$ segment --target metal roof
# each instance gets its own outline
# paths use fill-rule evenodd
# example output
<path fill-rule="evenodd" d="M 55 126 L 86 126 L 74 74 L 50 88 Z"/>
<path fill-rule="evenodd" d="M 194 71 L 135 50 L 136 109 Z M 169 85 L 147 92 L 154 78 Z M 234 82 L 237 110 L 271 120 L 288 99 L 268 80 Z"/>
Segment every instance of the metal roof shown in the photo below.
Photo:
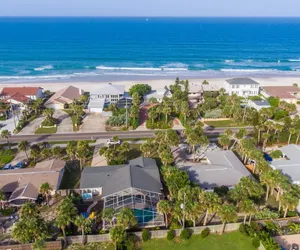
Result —
<path fill-rule="evenodd" d="M 270 106 L 269 102 L 265 100 L 255 100 L 257 101 L 251 100 L 251 102 L 258 106 L 264 106 L 262 107 L 269 106 Z"/>
<path fill-rule="evenodd" d="M 242 163 L 232 151 L 214 151 L 210 152 L 206 152 L 206 156 L 209 164 L 203 164 L 199 163 L 198 165 L 190 166 L 185 166 L 183 169 L 187 171 L 191 181 L 197 183 L 201 188 L 206 189 L 212 189 L 218 186 L 224 186 L 231 187 L 237 184 L 243 176 L 244 177 L 251 176 L 250 172 L 248 171 Z"/>
<path fill-rule="evenodd" d="M 107 196 L 119 192 L 128 188 L 135 188 L 158 193 L 161 193 L 162 186 L 159 173 L 158 168 L 154 159 L 140 157 L 133 160 L 129 161 L 129 164 L 123 165 L 113 166 L 97 167 L 85 168 L 82 173 L 80 183 L 80 189 L 97 188 L 102 188 L 102 197 Z"/>
<path fill-rule="evenodd" d="M 282 171 L 282 173 L 286 175 L 290 178 L 292 182 L 300 184 L 300 148 L 299 146 L 294 144 L 289 144 L 291 145 L 284 146 L 278 149 L 282 151 L 282 152 L 285 157 L 280 159 L 274 159 L 270 164 L 273 169 L 277 169 Z"/>
<path fill-rule="evenodd" d="M 250 78 L 246 77 L 239 77 L 241 78 L 237 78 L 227 79 L 226 82 L 230 84 L 239 85 L 251 85 L 256 84 L 254 85 L 259 85 L 259 83 Z"/>
<path fill-rule="evenodd" d="M 95 90 L 93 91 L 91 91 L 90 95 L 100 94 L 109 95 L 120 95 L 124 94 L 125 90 L 125 86 L 123 85 L 114 85 L 110 83 L 105 84 L 101 83 L 99 83 L 99 84 Z"/>

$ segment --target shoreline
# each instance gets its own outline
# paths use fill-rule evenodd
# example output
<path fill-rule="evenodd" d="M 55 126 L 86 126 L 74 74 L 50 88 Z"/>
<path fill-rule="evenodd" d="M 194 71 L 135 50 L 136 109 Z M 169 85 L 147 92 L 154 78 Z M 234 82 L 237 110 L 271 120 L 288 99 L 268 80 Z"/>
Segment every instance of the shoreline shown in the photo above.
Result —
<path fill-rule="evenodd" d="M 161 88 L 168 86 L 174 83 L 176 77 L 173 78 L 149 79 L 124 80 L 108 81 L 105 80 L 89 81 L 88 80 L 82 81 L 67 80 L 63 81 L 57 81 L 21 82 L 0 82 L 0 88 L 6 87 L 21 86 L 37 86 L 41 87 L 45 90 L 56 91 L 70 85 L 80 88 L 87 92 L 90 92 L 96 88 L 98 84 L 108 83 L 124 85 L 127 92 L 131 86 L 138 83 L 147 84 L 151 86 L 153 90 Z M 274 76 L 266 77 L 256 76 L 258 77 L 245 76 L 251 78 L 261 84 L 259 86 L 290 86 L 296 83 L 300 85 L 300 77 L 292 76 Z M 189 80 L 190 84 L 194 83 L 197 84 L 201 84 L 204 80 L 208 81 L 210 85 L 221 88 L 225 80 L 231 78 L 238 77 L 242 77 L 239 75 L 235 76 L 227 77 L 213 77 L 193 78 L 189 78 L 181 77 L 180 80 Z"/>

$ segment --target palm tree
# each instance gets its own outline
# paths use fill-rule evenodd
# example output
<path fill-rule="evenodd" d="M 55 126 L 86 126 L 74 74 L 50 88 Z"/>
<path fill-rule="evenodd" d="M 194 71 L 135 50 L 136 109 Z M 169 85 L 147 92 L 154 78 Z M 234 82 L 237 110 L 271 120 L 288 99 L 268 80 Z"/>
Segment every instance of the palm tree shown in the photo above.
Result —
<path fill-rule="evenodd" d="M 252 200 L 248 199 L 244 200 L 241 200 L 239 204 L 239 210 L 244 213 L 244 224 L 246 224 L 247 216 L 252 214 L 256 211 L 254 206 L 254 202 Z"/>
<path fill-rule="evenodd" d="M 288 144 L 290 144 L 291 136 L 295 134 L 296 132 L 295 128 L 290 128 L 289 131 L 290 134 L 289 135 Z"/>
<path fill-rule="evenodd" d="M 171 210 L 171 206 L 168 200 L 160 200 L 157 204 L 157 209 L 158 213 L 164 215 L 166 227 L 168 228 L 168 214 L 170 214 Z"/>
<path fill-rule="evenodd" d="M 171 113 L 172 111 L 171 107 L 168 106 L 164 106 L 162 112 L 163 110 L 163 112 L 165 116 L 165 122 L 168 123 L 168 117 Z"/>
<path fill-rule="evenodd" d="M 77 144 L 77 149 L 75 154 L 76 158 L 80 161 L 80 166 L 81 170 L 83 169 L 83 165 L 88 156 L 90 152 L 90 148 L 88 142 L 86 141 L 78 141 Z"/>
<path fill-rule="evenodd" d="M 193 130 L 186 130 L 190 132 L 187 132 L 187 143 L 192 146 L 193 150 L 193 159 L 195 162 L 196 152 L 196 146 L 200 144 L 200 135 Z"/>
<path fill-rule="evenodd" d="M 154 122 L 155 117 L 156 119 L 157 114 L 156 110 L 154 108 L 150 108 L 152 109 L 149 109 L 148 114 L 149 120 L 150 118 L 153 125 Z"/>
<path fill-rule="evenodd" d="M 20 214 L 20 218 L 34 217 L 35 216 L 39 213 L 38 212 L 37 208 L 35 204 L 29 202 L 25 202 L 25 203 L 21 208 L 19 214 Z"/>
<path fill-rule="evenodd" d="M 187 101 L 186 101 L 182 103 L 181 108 L 181 112 L 184 117 L 184 123 L 186 124 L 187 115 L 189 114 L 190 109 L 189 105 Z"/>
<path fill-rule="evenodd" d="M 52 190 L 53 190 L 51 186 L 48 182 L 44 182 L 46 183 L 42 183 L 40 187 L 39 191 L 45 198 L 46 196 L 46 200 L 48 206 L 49 204 L 49 197 Z"/>
<path fill-rule="evenodd" d="M 81 231 L 82 235 L 82 245 L 86 244 L 85 243 L 85 233 L 88 228 L 89 227 L 91 226 L 91 222 L 90 219 L 87 218 L 87 219 L 82 215 L 78 215 L 75 219 L 74 223 L 78 228 Z"/>
<path fill-rule="evenodd" d="M 117 245 L 126 239 L 126 235 L 127 235 L 125 230 L 123 226 L 119 225 L 116 226 L 110 229 L 110 237 L 113 242 L 115 246 L 115 250 L 118 250 Z"/>
<path fill-rule="evenodd" d="M 248 133 L 246 129 L 242 128 L 238 129 L 240 130 L 235 134 L 235 139 L 233 144 L 230 149 L 233 149 L 236 143 L 241 141 Z"/>
<path fill-rule="evenodd" d="M 75 141 L 69 141 L 67 144 L 66 151 L 70 158 L 73 159 L 74 159 L 76 152 L 77 146 L 77 142 Z"/>
<path fill-rule="evenodd" d="M 237 221 L 238 218 L 236 210 L 236 207 L 232 205 L 225 204 L 221 206 L 218 212 L 223 224 L 222 233 L 221 231 L 222 235 L 224 232 L 226 223 L 230 222 L 234 222 Z"/>
<path fill-rule="evenodd" d="M 112 208 L 105 208 L 102 212 L 103 227 L 105 231 L 105 228 L 106 222 L 110 224 L 110 227 L 113 227 L 113 220 L 116 214 L 116 211 Z"/>
<path fill-rule="evenodd" d="M 45 109 L 43 112 L 43 113 L 46 117 L 48 119 L 52 119 L 54 113 L 54 109 L 53 109 L 47 108 L 49 109 Z"/>
<path fill-rule="evenodd" d="M 274 129 L 274 123 L 272 121 L 268 120 L 264 123 L 264 124 L 267 129 L 267 134 L 269 134 L 270 130 Z"/>
<path fill-rule="evenodd" d="M 297 206 L 299 202 L 299 201 L 298 197 L 297 197 L 291 193 L 286 193 L 282 195 L 281 200 L 282 205 L 285 210 L 284 214 L 284 218 L 286 218 L 288 210 L 294 210 Z"/>
<path fill-rule="evenodd" d="M 165 149 L 164 150 L 160 150 L 159 152 L 159 156 L 164 166 L 166 166 L 170 164 L 174 161 L 173 155 L 171 151 L 172 150 Z"/>
<path fill-rule="evenodd" d="M 43 158 L 46 158 L 50 159 L 52 155 L 52 150 L 49 148 L 43 148 L 41 152 L 40 152 Z"/>
<path fill-rule="evenodd" d="M 152 153 L 154 153 L 155 152 L 157 148 L 157 144 L 152 140 L 147 140 L 147 141 L 142 144 L 141 143 L 140 149 L 142 152 L 144 157 L 151 157 Z"/>
<path fill-rule="evenodd" d="M 58 158 L 62 156 L 63 150 L 61 147 L 57 146 L 55 146 L 52 150 L 52 154 L 57 158 Z"/>
<path fill-rule="evenodd" d="M 221 135 L 218 141 L 223 148 L 223 149 L 227 149 L 227 151 L 231 140 L 230 139 L 227 135 L 223 134 L 225 135 Z"/>
<path fill-rule="evenodd" d="M 195 229 L 196 225 L 196 220 L 198 220 L 202 215 L 204 211 L 204 209 L 202 205 L 198 202 L 192 202 L 194 203 L 190 203 L 187 207 L 187 219 L 192 221 L 193 222 L 193 226 Z"/>
<path fill-rule="evenodd" d="M 297 134 L 296 143 L 294 144 L 298 144 L 299 139 L 300 135 L 300 130 L 298 130 L 300 129 L 296 130 L 296 136 Z"/>
<path fill-rule="evenodd" d="M 1 138 L 7 139 L 6 140 L 9 147 L 10 148 L 11 147 L 10 144 L 10 140 L 9 140 L 12 135 L 10 131 L 8 130 L 2 130 L 1 134 Z"/>
<path fill-rule="evenodd" d="M 27 151 L 30 147 L 30 143 L 27 141 L 20 141 L 18 145 L 19 152 L 20 151 L 24 151 L 27 159 L 28 161 L 29 159 Z"/>
<path fill-rule="evenodd" d="M 36 163 L 36 159 L 40 156 L 40 153 L 41 151 L 39 146 L 35 144 L 36 145 L 32 145 L 30 149 L 30 157 L 33 158 L 34 162 L 35 163 Z"/>
<path fill-rule="evenodd" d="M 274 132 L 277 138 L 277 140 L 276 138 L 277 142 L 278 144 L 279 136 L 278 135 L 280 134 L 278 133 L 282 131 L 284 127 L 280 124 L 275 124 L 275 128 L 274 126 L 275 131 Z"/>
<path fill-rule="evenodd" d="M 277 184 L 278 176 L 280 173 L 278 171 L 274 171 L 270 170 L 262 174 L 260 178 L 261 178 L 261 183 L 266 185 L 266 187 L 267 187 L 265 200 L 267 201 L 269 197 L 270 192 L 271 190 L 271 196 L 273 193 L 273 191 Z"/>
<path fill-rule="evenodd" d="M 137 220 L 135 216 L 134 215 L 133 210 L 128 208 L 124 208 L 119 211 L 119 212 L 116 216 L 118 226 L 119 225 L 121 225 L 125 227 L 123 228 L 128 228 L 136 225 L 137 224 Z"/>
<path fill-rule="evenodd" d="M 62 230 L 64 239 L 64 244 L 66 247 L 67 241 L 66 237 L 65 228 L 72 222 L 73 222 L 77 214 L 77 209 L 74 204 L 71 198 L 70 197 L 66 197 L 68 198 L 65 198 L 59 206 L 58 205 L 57 212 L 58 212 L 56 218 L 56 225 Z"/>
<path fill-rule="evenodd" d="M 4 205 L 7 200 L 7 198 L 5 194 L 3 194 L 5 193 L 0 190 L 0 198 L 1 208 L 4 209 Z"/>
<path fill-rule="evenodd" d="M 217 212 L 221 204 L 221 200 L 216 193 L 208 192 L 204 192 L 201 198 L 202 198 L 202 202 L 204 207 L 206 211 L 204 220 L 203 225 L 205 226 L 207 223 L 208 215 Z"/>
<path fill-rule="evenodd" d="M 44 101 L 40 98 L 39 98 L 33 102 L 32 103 L 32 109 L 34 110 L 35 114 L 38 114 L 40 109 L 43 102 Z"/>
<path fill-rule="evenodd" d="M 263 149 L 265 149 L 267 145 L 267 142 L 270 137 L 270 134 L 266 133 L 265 133 L 262 134 L 263 144 Z"/>

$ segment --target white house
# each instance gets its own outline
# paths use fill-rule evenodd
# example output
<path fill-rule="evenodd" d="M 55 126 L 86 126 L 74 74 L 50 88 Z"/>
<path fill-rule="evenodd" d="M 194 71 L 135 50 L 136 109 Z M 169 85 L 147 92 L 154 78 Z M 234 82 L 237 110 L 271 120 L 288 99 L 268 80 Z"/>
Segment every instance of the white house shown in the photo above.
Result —
<path fill-rule="evenodd" d="M 111 104 L 115 104 L 119 101 L 124 98 L 125 90 L 125 86 L 123 85 L 114 85 L 110 83 L 106 84 L 99 84 L 99 87 L 93 91 L 90 92 L 90 98 L 89 102 L 88 107 L 89 112 L 102 113 L 105 103 Z"/>
<path fill-rule="evenodd" d="M 161 103 L 164 97 L 171 97 L 172 95 L 170 89 L 166 86 L 163 88 L 151 91 L 150 93 L 144 96 L 144 100 L 147 104 L 151 98 L 155 98 L 159 103 Z"/>
<path fill-rule="evenodd" d="M 237 78 L 227 79 L 224 84 L 224 87 L 226 91 L 229 95 L 235 94 L 242 97 L 254 96 L 259 95 L 259 83 L 255 81 L 250 78 L 245 77 L 243 78 Z"/>

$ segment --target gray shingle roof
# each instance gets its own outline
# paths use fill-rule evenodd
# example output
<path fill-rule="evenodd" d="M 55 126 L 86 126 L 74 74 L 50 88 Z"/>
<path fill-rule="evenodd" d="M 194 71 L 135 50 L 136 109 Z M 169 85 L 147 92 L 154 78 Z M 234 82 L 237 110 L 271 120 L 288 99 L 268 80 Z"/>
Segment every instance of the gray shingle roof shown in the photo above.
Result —
<path fill-rule="evenodd" d="M 226 82 L 230 84 L 239 85 L 250 85 L 254 84 L 259 85 L 259 83 L 250 78 L 246 77 L 239 77 L 241 78 L 237 78 L 227 79 Z"/>
<path fill-rule="evenodd" d="M 242 177 L 252 176 L 249 172 L 237 157 L 232 151 L 214 151 L 210 152 L 206 152 L 206 156 L 210 164 L 201 164 L 194 166 L 185 166 L 184 168 L 187 172 L 189 176 L 191 181 L 197 183 L 201 188 L 208 189 L 212 189 L 217 186 L 225 186 L 230 187 L 236 185 Z"/>
<path fill-rule="evenodd" d="M 275 159 L 269 164 L 273 167 L 272 168 L 276 169 L 281 170 L 283 174 L 289 176 L 292 182 L 300 184 L 300 147 L 294 144 L 289 144 L 291 145 L 284 146 L 279 149 L 283 152 L 282 153 L 287 157 L 280 159 Z"/>
<path fill-rule="evenodd" d="M 131 187 L 145 190 L 158 193 L 161 193 L 162 186 L 159 173 L 158 168 L 154 159 L 140 157 L 130 161 L 127 165 L 110 166 L 100 167 L 85 168 L 82 173 L 80 183 L 80 188 L 83 189 L 94 188 L 98 188 L 102 187 L 102 196 L 104 197 Z"/>
<path fill-rule="evenodd" d="M 258 106 L 270 106 L 269 102 L 265 100 L 259 100 L 261 101 L 256 100 L 258 101 L 251 101 Z"/>

